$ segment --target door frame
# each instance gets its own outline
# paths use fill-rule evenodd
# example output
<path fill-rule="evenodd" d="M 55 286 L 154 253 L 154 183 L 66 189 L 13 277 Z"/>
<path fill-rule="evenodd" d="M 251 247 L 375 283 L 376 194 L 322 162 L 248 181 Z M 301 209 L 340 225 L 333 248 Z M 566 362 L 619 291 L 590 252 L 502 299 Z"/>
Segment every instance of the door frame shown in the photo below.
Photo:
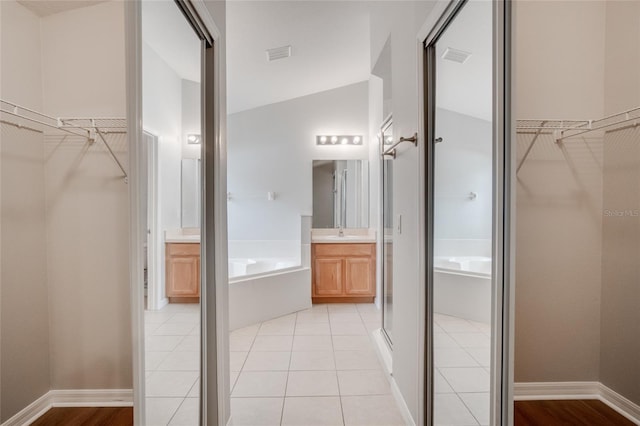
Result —
<path fill-rule="evenodd" d="M 146 158 L 140 158 L 141 163 L 146 161 L 147 165 L 146 169 L 147 173 L 147 231 L 143 230 L 143 232 L 148 232 L 147 239 L 147 309 L 154 310 L 160 309 L 162 302 L 160 296 L 160 284 L 159 280 L 161 271 L 160 267 L 161 263 L 160 258 L 160 235 L 158 227 L 158 214 L 157 210 L 158 202 L 158 144 L 159 138 L 155 133 L 147 129 L 143 129 L 143 134 L 151 138 L 151 141 L 146 148 Z"/>
<path fill-rule="evenodd" d="M 201 265 L 201 340 L 200 424 L 226 424 L 230 414 L 230 404 L 227 390 L 229 381 L 228 362 L 228 333 L 216 333 L 217 328 L 226 329 L 228 322 L 228 309 L 226 229 L 226 141 L 224 137 L 225 93 L 224 45 L 221 33 L 203 0 L 174 0 L 203 43 L 201 96 L 202 106 L 202 192 Z M 130 301 L 132 333 L 132 356 L 134 419 L 134 425 L 145 425 L 144 308 L 143 269 L 143 225 L 141 187 L 139 163 L 141 157 L 142 119 L 142 0 L 125 1 L 125 33 L 128 147 L 129 153 L 129 217 Z"/>
<path fill-rule="evenodd" d="M 493 257 L 492 324 L 491 388 L 492 396 L 490 411 L 492 425 L 513 424 L 513 348 L 515 265 L 515 193 L 513 184 L 515 173 L 515 150 L 511 148 L 510 141 L 515 140 L 511 114 L 512 97 L 511 86 L 512 31 L 511 27 L 512 5 L 510 0 L 495 0 L 493 4 L 493 45 L 494 49 L 493 68 L 493 159 Z M 425 143 L 422 149 L 420 169 L 423 174 L 420 191 L 425 196 L 420 213 L 424 234 L 421 250 L 425 257 L 420 271 L 425 283 L 424 289 L 425 317 L 420 322 L 425 328 L 423 367 L 424 387 L 420 392 L 424 396 L 420 424 L 433 425 L 433 322 L 433 255 L 434 183 L 434 154 L 435 136 L 432 125 L 435 120 L 435 107 L 433 94 L 435 87 L 435 52 L 432 46 L 468 0 L 437 1 L 437 3 L 418 35 L 418 57 L 419 93 L 421 93 L 419 134 Z"/>

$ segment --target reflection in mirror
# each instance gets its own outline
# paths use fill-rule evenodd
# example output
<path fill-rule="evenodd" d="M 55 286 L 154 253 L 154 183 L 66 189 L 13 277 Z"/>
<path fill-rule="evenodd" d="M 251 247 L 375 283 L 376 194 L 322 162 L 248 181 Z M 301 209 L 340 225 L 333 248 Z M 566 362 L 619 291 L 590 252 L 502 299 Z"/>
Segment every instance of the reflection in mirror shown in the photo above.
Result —
<path fill-rule="evenodd" d="M 493 206 L 492 202 L 493 162 L 492 29 L 492 6 L 490 2 L 466 2 L 434 45 L 435 71 L 435 138 L 442 141 L 435 145 L 433 153 L 434 168 L 433 243 L 433 333 L 439 333 L 440 340 L 435 339 L 436 356 L 433 368 L 434 376 L 445 378 L 434 382 L 434 393 L 452 392 L 471 409 L 460 404 L 455 417 L 451 415 L 452 409 L 443 399 L 435 398 L 433 408 L 436 426 L 456 422 L 489 424 L 491 377 L 491 294 L 495 289 L 491 273 Z M 448 343 L 447 350 L 451 353 L 464 352 L 471 356 L 455 365 L 466 368 L 452 369 L 438 355 L 437 345 L 446 339 Z M 469 397 L 469 388 L 474 390 L 473 403 Z"/>
<path fill-rule="evenodd" d="M 200 228 L 201 195 L 200 186 L 200 159 L 186 159 L 182 159 L 181 174 L 181 222 L 182 228 Z"/>
<path fill-rule="evenodd" d="M 369 173 L 368 162 L 364 160 L 313 160 L 313 228 L 367 228 L 369 224 Z"/>

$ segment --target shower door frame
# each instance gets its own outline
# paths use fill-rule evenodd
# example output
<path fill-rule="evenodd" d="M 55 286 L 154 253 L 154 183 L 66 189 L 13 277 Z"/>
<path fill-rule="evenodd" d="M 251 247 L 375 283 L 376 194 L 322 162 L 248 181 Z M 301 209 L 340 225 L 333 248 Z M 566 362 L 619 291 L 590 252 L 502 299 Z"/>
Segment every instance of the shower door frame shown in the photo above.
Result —
<path fill-rule="evenodd" d="M 226 424 L 230 416 L 228 352 L 228 335 L 217 331 L 228 329 L 228 315 L 226 205 L 226 144 L 223 138 L 223 122 L 224 106 L 221 101 L 224 79 L 220 42 L 222 36 L 204 0 L 173 0 L 201 41 L 201 118 L 202 140 L 201 181 L 202 210 L 201 247 L 201 323 L 200 424 Z M 129 161 L 130 283 L 134 422 L 136 426 L 145 426 L 144 291 L 141 285 L 143 274 L 143 223 L 141 203 L 147 201 L 142 199 L 139 163 L 141 155 L 140 145 L 142 137 L 142 0 L 126 1 L 125 8 L 126 76 L 127 92 L 127 122 Z"/>
<path fill-rule="evenodd" d="M 514 138 L 511 113 L 512 98 L 511 87 L 512 30 L 511 26 L 512 5 L 510 0 L 494 0 L 492 13 L 493 45 L 493 190 L 492 275 L 493 279 L 492 294 L 491 380 L 490 425 L 513 425 L 513 337 L 515 265 L 514 243 L 515 235 L 515 196 L 513 184 L 515 173 L 515 150 L 511 149 L 510 143 Z M 435 92 L 436 84 L 436 63 L 435 44 L 468 0 L 453 0 L 436 4 L 437 15 L 419 38 L 422 61 L 419 65 L 423 95 L 422 111 L 424 119 L 421 131 L 425 141 L 424 153 L 424 226 L 425 280 L 426 284 L 425 299 L 426 308 L 424 354 L 424 424 L 432 426 L 434 409 L 433 300 L 434 218 L 435 191 L 434 182 L 435 157 L 434 152 L 436 138 L 434 129 L 436 114 Z"/>

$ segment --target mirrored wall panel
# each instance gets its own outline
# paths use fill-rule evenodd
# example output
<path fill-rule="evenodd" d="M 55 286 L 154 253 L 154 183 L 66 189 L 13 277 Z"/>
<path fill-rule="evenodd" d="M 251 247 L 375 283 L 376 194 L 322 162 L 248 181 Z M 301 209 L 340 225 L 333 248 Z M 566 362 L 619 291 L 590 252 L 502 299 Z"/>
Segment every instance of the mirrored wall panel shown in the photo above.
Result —
<path fill-rule="evenodd" d="M 433 324 L 434 424 L 490 424 L 491 355 L 492 263 L 492 223 L 493 138 L 492 127 L 493 105 L 492 80 L 492 2 L 466 2 L 435 43 L 435 111 L 433 248 Z"/>
<path fill-rule="evenodd" d="M 313 228 L 367 228 L 369 224 L 369 169 L 367 160 L 313 160 Z"/>
<path fill-rule="evenodd" d="M 182 159 L 181 170 L 181 222 L 183 228 L 199 228 L 201 223 L 200 221 L 201 211 L 201 172 L 200 159 Z"/>

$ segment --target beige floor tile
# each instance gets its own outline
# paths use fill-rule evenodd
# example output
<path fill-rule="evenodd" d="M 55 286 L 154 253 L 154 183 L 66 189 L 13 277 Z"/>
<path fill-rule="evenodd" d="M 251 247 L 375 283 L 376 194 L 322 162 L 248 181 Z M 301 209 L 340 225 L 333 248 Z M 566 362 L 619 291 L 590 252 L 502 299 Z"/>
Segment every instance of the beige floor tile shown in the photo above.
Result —
<path fill-rule="evenodd" d="M 478 362 L 466 351 L 459 347 L 451 347 L 449 348 L 434 348 L 434 362 L 436 367 L 475 367 L 479 366 Z"/>
<path fill-rule="evenodd" d="M 292 397 L 290 398 L 285 398 L 282 422 L 282 426 L 321 426 L 319 425 L 334 426 L 343 425 L 342 415 L 340 401 L 340 397 Z"/>
<path fill-rule="evenodd" d="M 331 331 L 329 323 L 307 323 L 297 324 L 295 328 L 295 336 L 302 335 L 331 335 Z"/>
<path fill-rule="evenodd" d="M 232 397 L 284 397 L 287 379 L 287 371 L 281 372 L 241 372 L 236 382 L 234 389 L 232 393 Z"/>
<path fill-rule="evenodd" d="M 186 396 L 199 376 L 199 372 L 189 371 L 181 372 L 171 371 L 155 371 L 146 379 L 146 397 L 186 397 Z"/>
<path fill-rule="evenodd" d="M 374 347 L 369 337 L 367 336 L 334 336 L 332 337 L 334 349 L 336 351 L 351 350 L 374 350 Z"/>
<path fill-rule="evenodd" d="M 231 413 L 234 426 L 279 426 L 281 420 L 284 398 L 231 398 Z"/>
<path fill-rule="evenodd" d="M 339 396 L 338 382 L 335 371 L 290 371 L 288 378 L 286 396 Z"/>
<path fill-rule="evenodd" d="M 334 356 L 332 351 L 311 351 L 309 352 L 292 352 L 290 370 L 293 371 L 324 371 L 335 370 L 335 365 Z"/>
<path fill-rule="evenodd" d="M 294 337 L 293 344 L 293 351 L 329 351 L 333 350 L 333 345 L 332 341 L 331 336 L 303 336 L 299 335 Z"/>
<path fill-rule="evenodd" d="M 180 352 L 174 351 L 169 354 L 157 368 L 158 371 L 192 371 L 199 372 L 200 368 L 200 352 Z"/>
<path fill-rule="evenodd" d="M 252 351 L 291 351 L 292 348 L 293 336 L 289 335 L 282 336 L 276 335 L 275 336 L 269 335 L 258 335 L 255 339 L 253 344 Z"/>
<path fill-rule="evenodd" d="M 406 423 L 397 407 L 394 397 L 390 395 L 382 396 L 342 396 L 342 403 L 345 425 L 350 426 L 405 426 Z"/>
<path fill-rule="evenodd" d="M 185 398 L 159 398 L 147 397 L 145 401 L 146 421 L 147 425 L 162 426 L 167 425 L 182 403 Z"/>
<path fill-rule="evenodd" d="M 348 371 L 338 371 L 338 377 L 341 396 L 385 395 L 391 393 L 391 387 L 385 373 L 381 370 L 352 370 Z"/>
<path fill-rule="evenodd" d="M 247 358 L 248 352 L 242 351 L 233 351 L 229 353 L 230 371 L 235 372 L 241 371 L 244 364 Z"/>
<path fill-rule="evenodd" d="M 252 352 L 249 353 L 243 367 L 243 371 L 288 371 L 290 362 L 291 352 Z"/>
<path fill-rule="evenodd" d="M 456 393 L 460 393 L 469 392 L 474 393 L 485 392 L 489 392 L 490 382 L 489 373 L 483 368 L 480 367 L 476 368 L 440 368 L 440 372 Z"/>
<path fill-rule="evenodd" d="M 335 351 L 336 369 L 339 370 L 374 370 L 382 368 L 375 352 L 371 351 Z"/>
<path fill-rule="evenodd" d="M 452 393 L 453 394 L 436 394 L 434 398 L 434 425 L 439 426 L 456 426 L 461 425 L 467 426 L 478 425 L 478 423 L 474 417 L 457 395 Z"/>
<path fill-rule="evenodd" d="M 199 426 L 199 402 L 198 398 L 186 398 L 176 412 L 174 416 L 168 426 Z"/>
<path fill-rule="evenodd" d="M 183 336 L 148 336 L 145 341 L 145 350 L 154 352 L 155 351 L 173 351 L 179 344 L 184 338 Z"/>
<path fill-rule="evenodd" d="M 337 323 L 331 322 L 331 332 L 333 336 L 340 335 L 350 335 L 348 336 L 357 335 L 365 336 L 368 334 L 367 330 L 362 322 L 355 322 L 351 323 L 339 322 Z"/>
<path fill-rule="evenodd" d="M 490 395 L 488 391 L 484 393 L 462 393 L 458 395 L 466 406 L 471 412 L 480 425 L 489 425 L 490 419 Z"/>

